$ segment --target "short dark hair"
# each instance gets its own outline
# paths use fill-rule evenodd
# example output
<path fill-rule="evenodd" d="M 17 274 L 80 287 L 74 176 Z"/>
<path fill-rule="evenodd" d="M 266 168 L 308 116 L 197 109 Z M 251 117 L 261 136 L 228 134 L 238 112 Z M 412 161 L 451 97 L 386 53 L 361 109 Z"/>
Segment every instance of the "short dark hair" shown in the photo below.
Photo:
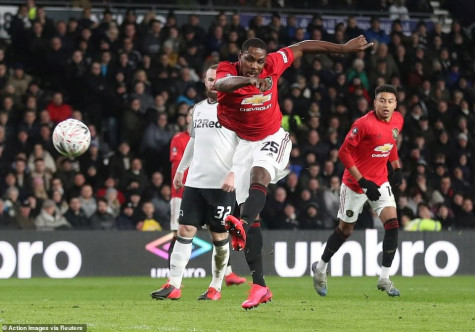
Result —
<path fill-rule="evenodd" d="M 381 93 L 385 92 L 394 94 L 397 98 L 397 92 L 396 88 L 392 85 L 387 84 L 383 84 L 379 86 L 375 89 L 375 97 L 380 93 Z"/>
<path fill-rule="evenodd" d="M 256 38 L 251 38 L 247 40 L 242 44 L 242 45 L 241 51 L 243 52 L 247 51 L 250 47 L 253 47 L 263 49 L 267 52 L 267 45 L 262 39 Z"/>

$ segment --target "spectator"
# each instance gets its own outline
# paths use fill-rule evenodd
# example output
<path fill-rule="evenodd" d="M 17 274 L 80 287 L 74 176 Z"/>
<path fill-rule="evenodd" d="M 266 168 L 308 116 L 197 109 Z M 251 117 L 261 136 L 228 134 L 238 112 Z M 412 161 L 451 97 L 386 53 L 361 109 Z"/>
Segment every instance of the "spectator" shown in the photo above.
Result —
<path fill-rule="evenodd" d="M 150 123 L 142 134 L 142 141 L 140 151 L 144 157 L 148 167 L 148 171 L 156 170 L 167 169 L 165 163 L 168 163 L 168 158 L 169 144 L 172 138 L 175 133 L 170 127 L 168 123 L 168 116 L 164 113 L 159 113 L 158 120 L 154 123 Z"/>
<path fill-rule="evenodd" d="M 108 211 L 109 208 L 107 200 L 104 198 L 98 198 L 97 201 L 97 208 L 93 215 L 89 217 L 92 229 L 99 230 L 112 230 L 116 229 L 115 221 L 115 217 L 110 213 Z"/>
<path fill-rule="evenodd" d="M 453 212 L 447 205 L 443 204 L 439 204 L 437 208 L 437 212 L 435 217 L 442 225 L 442 229 L 445 230 L 452 230 L 454 223 L 454 216 Z"/>
<path fill-rule="evenodd" d="M 8 140 L 5 149 L 5 155 L 6 159 L 10 161 L 14 160 L 16 156 L 20 153 L 26 156 L 30 155 L 32 150 L 32 146 L 29 140 L 28 133 L 25 129 L 19 129 L 18 134 L 17 132 L 16 137 L 12 137 L 11 140 Z M 23 161 L 26 163 L 26 160 Z"/>
<path fill-rule="evenodd" d="M 44 149 L 43 145 L 39 143 L 38 143 L 33 146 L 33 150 L 29 157 L 28 156 L 28 160 L 27 164 L 29 169 L 33 170 L 35 165 L 35 160 L 39 158 L 41 158 L 42 159 L 44 163 L 45 171 L 49 172 L 52 174 L 56 172 L 56 166 L 55 161 L 52 156 L 48 151 Z"/>
<path fill-rule="evenodd" d="M 72 187 L 73 187 L 74 183 L 74 176 L 76 172 L 73 168 L 72 161 L 67 158 L 63 158 L 58 161 L 59 166 L 57 171 L 54 175 L 54 177 L 59 179 L 63 186 L 66 193 L 67 191 L 67 194 Z"/>
<path fill-rule="evenodd" d="M 24 95 L 28 88 L 28 86 L 32 80 L 31 76 L 25 73 L 24 69 L 24 65 L 21 63 L 17 63 L 13 68 L 13 73 L 9 80 L 7 84 L 13 86 L 15 91 L 15 95 L 18 99 Z"/>
<path fill-rule="evenodd" d="M 275 190 L 273 196 L 266 200 L 265 206 L 261 213 L 262 220 L 267 227 L 267 228 L 278 229 L 282 228 L 286 223 L 285 218 L 286 220 L 285 211 L 284 213 L 285 207 L 288 203 L 286 191 L 283 187 L 278 186 Z"/>
<path fill-rule="evenodd" d="M 46 107 L 49 113 L 51 121 L 52 121 L 56 124 L 69 118 L 72 116 L 72 109 L 70 105 L 64 103 L 63 99 L 63 95 L 60 91 L 53 93 L 53 97 L 49 104 Z"/>
<path fill-rule="evenodd" d="M 99 198 L 105 197 L 107 196 L 107 192 L 111 189 L 115 189 L 117 191 L 116 196 L 117 194 L 117 199 L 121 205 L 126 202 L 125 201 L 125 196 L 123 192 L 118 190 L 117 184 L 118 182 L 114 176 L 110 175 L 104 180 L 104 185 L 100 188 L 98 189 L 96 193 L 96 197 Z"/>
<path fill-rule="evenodd" d="M 133 216 L 134 216 L 134 206 L 132 202 L 128 201 L 123 204 L 120 214 L 116 217 L 116 218 L 115 222 L 118 230 L 135 230 L 136 228 L 136 221 Z"/>
<path fill-rule="evenodd" d="M 307 207 L 304 215 L 300 217 L 300 228 L 303 229 L 324 229 L 325 227 L 324 222 L 321 218 L 319 214 L 319 206 L 315 203 L 310 203 Z"/>
<path fill-rule="evenodd" d="M 141 111 L 141 104 L 139 99 L 135 98 L 130 101 L 129 108 L 125 110 L 124 115 L 123 113 L 121 124 L 122 141 L 128 140 L 127 141 L 132 151 L 137 151 L 140 145 L 142 138 L 144 127 L 144 117 Z"/>
<path fill-rule="evenodd" d="M 123 191 L 133 190 L 137 190 L 141 194 L 148 186 L 148 179 L 142 167 L 142 161 L 139 157 L 134 157 L 131 161 L 130 169 L 125 172 L 123 177 L 119 181 L 120 187 Z"/>
<path fill-rule="evenodd" d="M 155 211 L 154 205 L 150 202 L 144 202 L 143 206 L 142 207 L 142 212 L 143 214 L 141 219 L 136 225 L 136 229 L 142 231 L 160 231 L 164 229 L 158 220 L 156 220 L 155 213 L 154 215 Z"/>
<path fill-rule="evenodd" d="M 68 209 L 68 204 L 64 197 L 62 192 L 59 190 L 53 190 L 51 195 L 51 199 L 55 202 L 58 213 L 64 215 L 64 214 Z"/>
<path fill-rule="evenodd" d="M 71 228 L 71 224 L 58 212 L 56 208 L 56 204 L 51 200 L 45 200 L 42 205 L 42 209 L 40 214 L 36 217 L 35 222 L 37 229 L 41 231 L 62 230 L 67 230 Z"/>
<path fill-rule="evenodd" d="M 350 16 L 348 17 L 347 26 L 345 32 L 346 41 L 357 37 L 362 34 L 363 34 L 363 31 L 359 28 L 357 24 L 357 20 L 355 16 Z"/>
<path fill-rule="evenodd" d="M 91 186 L 92 185 L 86 184 L 84 185 L 83 185 L 80 192 L 79 199 L 81 203 L 82 208 L 83 208 L 87 218 L 91 218 L 93 214 L 97 211 L 97 202 L 93 195 L 93 190 Z"/>
<path fill-rule="evenodd" d="M 167 228 L 170 223 L 171 213 L 171 207 L 170 203 L 171 197 L 171 189 L 169 185 L 166 184 L 161 187 L 159 195 L 151 199 L 151 201 L 154 206 L 155 215 L 159 221 L 162 226 Z"/>
<path fill-rule="evenodd" d="M 468 197 L 464 197 L 462 203 L 461 208 L 457 210 L 455 215 L 454 228 L 456 229 L 471 228 L 475 228 L 475 215 L 473 207 L 473 200 Z"/>
<path fill-rule="evenodd" d="M 313 129 L 308 132 L 306 142 L 303 144 L 302 151 L 304 154 L 313 153 L 316 155 L 318 162 L 326 159 L 328 155 L 329 149 L 328 145 L 320 139 L 320 135 L 318 131 Z"/>
<path fill-rule="evenodd" d="M 33 230 L 36 229 L 35 221 L 32 213 L 32 209 L 29 199 L 24 199 L 17 208 L 15 220 L 19 229 Z"/>
<path fill-rule="evenodd" d="M 16 186 L 20 191 L 20 195 L 23 196 L 27 193 L 31 192 L 32 188 L 33 180 L 29 171 L 26 165 L 26 160 L 22 157 L 18 156 L 15 160 L 13 168 L 14 174 L 16 178 Z"/>
<path fill-rule="evenodd" d="M 433 217 L 428 204 L 424 203 L 420 203 L 417 208 L 418 212 L 418 218 L 411 220 L 407 223 L 403 225 L 405 231 L 440 231 L 442 228 L 442 224 L 437 220 L 433 219 Z"/>
<path fill-rule="evenodd" d="M 389 8 L 390 19 L 393 20 L 399 19 L 404 20 L 408 20 L 409 18 L 409 13 L 408 8 L 404 5 L 405 1 L 403 0 L 395 0 L 391 5 Z"/>
<path fill-rule="evenodd" d="M 340 179 L 340 175 L 335 175 L 330 178 L 330 186 L 324 189 L 323 194 L 324 209 L 328 213 L 324 216 L 318 216 L 323 220 L 324 228 L 329 229 L 334 228 L 337 223 L 337 213 L 339 208 L 340 200 L 340 186 L 341 184 Z"/>
<path fill-rule="evenodd" d="M 107 188 L 106 194 L 104 198 L 106 199 L 108 205 L 107 212 L 111 214 L 115 217 L 117 217 L 120 211 L 121 205 L 118 196 L 119 191 L 117 189 L 113 188 L 109 188 L 108 190 Z"/>
<path fill-rule="evenodd" d="M 86 215 L 81 205 L 81 200 L 77 197 L 71 197 L 69 200 L 69 208 L 64 214 L 65 219 L 70 223 L 73 229 L 78 230 L 86 230 L 91 229 L 90 220 Z"/>
<path fill-rule="evenodd" d="M 145 114 L 146 110 L 154 106 L 154 100 L 150 94 L 146 91 L 146 87 L 144 82 L 140 81 L 136 81 L 134 84 L 133 92 L 131 93 L 130 98 L 134 99 L 138 99 L 140 102 L 140 112 L 144 114 Z"/>
<path fill-rule="evenodd" d="M 370 28 L 365 31 L 365 35 L 366 39 L 370 42 L 376 42 L 380 44 L 388 44 L 389 42 L 389 38 L 387 34 L 381 28 L 381 23 L 379 18 L 375 17 L 374 16 L 371 20 L 370 24 L 371 24 Z"/>

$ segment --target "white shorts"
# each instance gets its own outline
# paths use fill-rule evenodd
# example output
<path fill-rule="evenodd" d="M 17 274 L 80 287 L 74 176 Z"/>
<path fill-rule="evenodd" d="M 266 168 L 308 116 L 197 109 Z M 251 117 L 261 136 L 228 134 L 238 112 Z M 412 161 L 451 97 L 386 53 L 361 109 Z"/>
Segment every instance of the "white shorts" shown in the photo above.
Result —
<path fill-rule="evenodd" d="M 170 205 L 171 211 L 170 216 L 171 214 L 170 221 L 170 229 L 173 231 L 177 231 L 179 226 L 179 222 L 178 221 L 180 213 L 180 208 L 182 200 L 182 198 L 176 197 L 172 197 L 170 201 Z"/>
<path fill-rule="evenodd" d="M 238 204 L 242 204 L 247 198 L 249 193 L 251 168 L 257 166 L 265 168 L 269 173 L 271 177 L 271 182 L 275 183 L 284 177 L 289 173 L 287 166 L 289 161 L 290 153 L 292 146 L 289 135 L 284 129 L 280 128 L 277 132 L 259 141 L 250 141 L 239 139 L 233 159 L 233 166 L 235 173 L 235 178 L 236 200 Z"/>
<path fill-rule="evenodd" d="M 353 191 L 344 184 L 341 185 L 340 192 L 340 206 L 338 211 L 337 218 L 348 223 L 353 223 L 357 221 L 359 215 L 362 211 L 365 202 L 367 201 L 378 216 L 385 207 L 396 207 L 395 199 L 389 182 L 385 182 L 380 186 L 379 191 L 381 194 L 380 198 L 376 201 L 368 200 L 366 194 L 360 194 Z"/>

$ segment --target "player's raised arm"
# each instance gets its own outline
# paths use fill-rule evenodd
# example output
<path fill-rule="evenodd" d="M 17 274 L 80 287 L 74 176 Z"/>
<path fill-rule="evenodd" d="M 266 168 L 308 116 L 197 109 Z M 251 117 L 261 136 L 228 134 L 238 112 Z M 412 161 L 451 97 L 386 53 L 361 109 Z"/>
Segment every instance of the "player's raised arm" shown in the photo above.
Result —
<path fill-rule="evenodd" d="M 373 43 L 368 43 L 366 39 L 363 35 L 361 35 L 350 40 L 344 44 L 338 44 L 317 40 L 306 40 L 289 46 L 293 53 L 295 58 L 299 58 L 307 53 L 311 54 L 324 53 L 353 53 L 363 51 L 372 46 L 373 46 Z"/>
<path fill-rule="evenodd" d="M 255 77 L 233 76 L 228 76 L 230 77 L 225 77 L 218 80 L 215 84 L 215 90 L 223 92 L 231 92 L 246 86 L 250 86 L 253 85 L 261 91 L 265 91 L 269 89 L 271 85 L 267 80 Z"/>

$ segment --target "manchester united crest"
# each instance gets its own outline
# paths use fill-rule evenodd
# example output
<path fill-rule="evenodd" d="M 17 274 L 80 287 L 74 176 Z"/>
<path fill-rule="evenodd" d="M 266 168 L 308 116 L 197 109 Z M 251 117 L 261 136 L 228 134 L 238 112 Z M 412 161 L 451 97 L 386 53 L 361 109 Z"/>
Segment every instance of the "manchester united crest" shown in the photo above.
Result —
<path fill-rule="evenodd" d="M 265 78 L 265 79 L 268 83 L 270 87 L 269 87 L 268 91 L 269 90 L 272 88 L 273 82 L 272 78 L 269 76 Z"/>
<path fill-rule="evenodd" d="M 392 129 L 392 137 L 395 139 L 393 140 L 397 140 L 399 132 L 397 128 L 393 128 L 395 129 Z"/>

